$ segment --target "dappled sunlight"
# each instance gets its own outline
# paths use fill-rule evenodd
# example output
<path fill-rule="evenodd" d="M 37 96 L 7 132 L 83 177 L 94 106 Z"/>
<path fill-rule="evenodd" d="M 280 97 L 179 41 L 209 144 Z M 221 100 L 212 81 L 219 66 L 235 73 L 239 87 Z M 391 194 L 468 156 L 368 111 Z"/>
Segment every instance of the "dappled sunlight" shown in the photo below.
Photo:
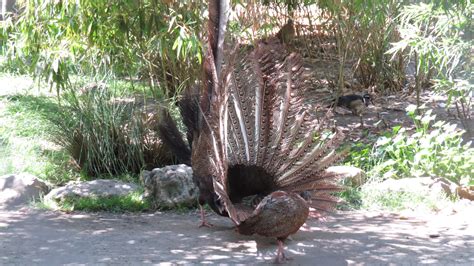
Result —
<path fill-rule="evenodd" d="M 33 79 L 29 76 L 18 76 L 2 73 L 0 76 L 0 96 L 10 95 L 18 93 L 32 93 L 36 95 L 43 95 L 47 91 L 42 92 L 38 89 L 33 87 Z"/>
<path fill-rule="evenodd" d="M 243 236 L 235 232 L 233 225 L 228 219 L 214 215 L 208 217 L 215 227 L 210 228 L 199 228 L 199 215 L 194 212 L 181 214 L 169 212 L 160 212 L 149 214 L 75 213 L 69 214 L 55 212 L 23 209 L 15 212 L 0 212 L 0 264 L 8 263 L 19 264 L 37 263 L 60 264 L 68 263 L 89 264 L 99 263 L 124 264 L 163 263 L 178 264 L 185 263 L 240 263 L 244 264 L 271 263 L 275 255 L 277 245 L 275 239 L 256 236 Z M 467 264 L 474 263 L 474 231 L 473 224 L 462 221 L 447 221 L 443 225 L 397 214 L 370 212 L 366 213 L 357 212 L 338 214 L 328 217 L 326 223 L 311 218 L 300 231 L 285 242 L 286 253 L 295 259 L 289 263 L 296 265 L 305 265 L 317 263 L 323 265 L 343 265 L 363 263 L 374 264 L 395 263 L 463 263 Z"/>

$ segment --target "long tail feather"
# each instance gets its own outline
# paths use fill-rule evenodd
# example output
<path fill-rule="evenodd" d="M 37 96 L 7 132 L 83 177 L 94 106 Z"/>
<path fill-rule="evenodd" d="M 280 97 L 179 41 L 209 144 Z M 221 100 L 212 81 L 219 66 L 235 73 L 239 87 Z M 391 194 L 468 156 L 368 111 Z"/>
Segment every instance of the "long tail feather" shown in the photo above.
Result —
<path fill-rule="evenodd" d="M 160 121 L 158 124 L 158 130 L 160 137 L 164 144 L 164 145 L 168 147 L 177 158 L 179 162 L 190 165 L 191 163 L 191 153 L 190 146 L 184 142 L 183 137 L 181 133 L 178 129 L 176 123 L 171 116 L 167 110 L 163 110 Z"/>

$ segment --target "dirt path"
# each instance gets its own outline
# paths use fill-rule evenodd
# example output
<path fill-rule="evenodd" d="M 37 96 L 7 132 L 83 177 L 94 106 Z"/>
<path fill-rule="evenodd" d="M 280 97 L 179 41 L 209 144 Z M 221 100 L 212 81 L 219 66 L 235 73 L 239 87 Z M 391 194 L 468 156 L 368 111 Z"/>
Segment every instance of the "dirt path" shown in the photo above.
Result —
<path fill-rule="evenodd" d="M 198 228 L 198 214 L 193 212 L 183 214 L 171 213 L 136 214 L 84 213 L 68 214 L 23 208 L 17 211 L 0 211 L 0 265 L 17 265 L 102 264 L 189 263 L 236 263 L 251 264 L 272 262 L 276 246 L 272 239 L 242 236 L 235 233 L 230 222 L 225 218 L 209 215 L 210 220 L 216 225 L 212 228 Z M 422 263 L 474 265 L 474 223 L 471 218 L 447 217 L 434 216 L 418 219 L 392 214 L 354 212 L 334 215 L 325 222 L 311 221 L 287 243 L 287 254 L 294 258 L 289 265 L 343 265 L 360 263 L 371 264 L 418 264 Z"/>

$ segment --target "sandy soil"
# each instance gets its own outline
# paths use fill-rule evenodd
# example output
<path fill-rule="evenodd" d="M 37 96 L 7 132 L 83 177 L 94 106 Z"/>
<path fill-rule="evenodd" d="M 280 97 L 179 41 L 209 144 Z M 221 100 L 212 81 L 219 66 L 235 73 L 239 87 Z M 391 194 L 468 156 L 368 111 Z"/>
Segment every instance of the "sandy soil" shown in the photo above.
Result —
<path fill-rule="evenodd" d="M 228 219 L 209 214 L 209 220 L 216 225 L 212 228 L 198 228 L 199 219 L 197 212 L 181 213 L 160 212 L 145 214 L 78 213 L 69 214 L 25 208 L 15 211 L 0 211 L 0 265 L 112 264 L 126 265 L 166 263 L 176 264 L 185 263 L 267 264 L 272 262 L 275 253 L 276 245 L 273 239 L 258 237 L 249 237 L 237 235 Z M 286 253 L 294 258 L 288 265 L 349 265 L 356 264 L 383 265 L 387 264 L 410 265 L 426 263 L 448 265 L 474 265 L 474 224 L 472 216 L 448 215 L 450 216 L 429 215 L 416 218 L 406 215 L 372 212 L 344 212 L 329 217 L 324 223 L 312 219 L 296 234 L 286 242 Z"/>

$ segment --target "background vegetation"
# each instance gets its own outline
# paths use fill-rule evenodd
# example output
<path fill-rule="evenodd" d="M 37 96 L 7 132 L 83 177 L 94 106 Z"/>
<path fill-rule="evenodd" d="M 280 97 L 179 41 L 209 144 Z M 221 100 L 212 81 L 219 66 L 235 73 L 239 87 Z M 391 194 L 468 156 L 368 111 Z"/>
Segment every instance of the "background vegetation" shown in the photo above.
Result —
<path fill-rule="evenodd" d="M 137 181 L 136 175 L 142 170 L 176 162 L 170 153 L 163 148 L 156 134 L 156 123 L 159 119 L 161 107 L 176 110 L 173 104 L 182 89 L 193 85 L 200 77 L 207 6 L 204 1 L 172 1 L 160 0 L 127 1 L 83 0 L 74 1 L 26 0 L 17 2 L 17 11 L 8 15 L 1 23 L 0 40 L 0 70 L 3 74 L 0 96 L 0 174 L 27 171 L 55 184 L 62 184 L 70 180 L 104 177 L 125 177 Z M 460 185 L 473 185 L 473 149 L 464 141 L 473 137 L 472 106 L 473 93 L 472 49 L 472 15 L 474 8 L 471 1 L 437 1 L 305 0 L 233 1 L 229 37 L 240 42 L 249 42 L 277 32 L 290 17 L 296 23 L 296 37 L 291 46 L 309 60 L 328 60 L 336 63 L 336 74 L 328 76 L 332 95 L 340 95 L 349 81 L 353 90 L 368 91 L 379 95 L 416 94 L 416 106 L 407 110 L 407 115 L 412 119 L 414 127 L 399 126 L 354 145 L 347 162 L 367 171 L 370 182 L 379 182 L 386 179 L 419 176 L 433 176 L 444 177 Z M 426 88 L 448 97 L 446 109 L 453 107 L 466 134 L 453 124 L 436 120 L 429 109 L 424 107 L 420 95 Z M 358 202 L 366 194 L 363 187 L 353 187 L 344 194 L 349 201 Z M 32 76 L 37 87 L 14 85 Z"/>

